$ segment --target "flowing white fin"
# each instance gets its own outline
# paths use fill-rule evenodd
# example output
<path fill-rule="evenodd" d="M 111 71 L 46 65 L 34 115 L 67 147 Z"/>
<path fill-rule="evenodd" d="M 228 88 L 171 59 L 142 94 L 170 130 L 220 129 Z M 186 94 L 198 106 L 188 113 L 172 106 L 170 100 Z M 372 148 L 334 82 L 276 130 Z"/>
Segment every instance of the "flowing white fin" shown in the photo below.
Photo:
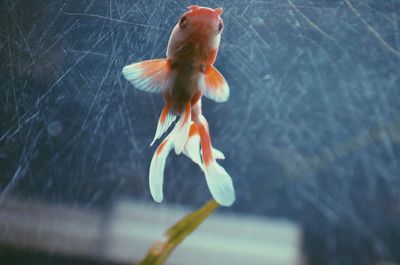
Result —
<path fill-rule="evenodd" d="M 159 146 L 154 154 L 150 164 L 149 177 L 149 181 L 150 191 L 152 196 L 155 201 L 160 203 L 163 199 L 163 188 L 164 170 L 167 157 L 173 146 L 173 144 L 169 136 L 174 132 L 171 133 Z"/>
<path fill-rule="evenodd" d="M 176 129 L 176 131 L 173 136 L 174 138 L 173 140 L 175 148 L 175 152 L 177 155 L 181 153 L 182 153 L 184 147 L 186 142 L 189 135 L 190 128 L 191 114 L 191 107 L 190 103 L 191 102 L 187 103 L 185 109 L 181 115 L 179 120 L 176 124 L 174 130 Z"/>
<path fill-rule="evenodd" d="M 195 123 L 191 122 L 189 134 L 189 136 L 183 150 L 183 153 L 193 161 L 194 163 L 198 164 L 200 168 L 204 171 L 203 166 L 201 159 L 200 152 L 200 137 L 198 131 L 197 126 Z M 212 148 L 213 154 L 216 160 L 217 159 L 225 159 L 225 158 L 224 154 L 220 151 L 214 148 Z"/>
<path fill-rule="evenodd" d="M 189 126 L 189 132 L 185 143 L 182 152 L 201 168 L 205 174 L 207 183 L 211 193 L 218 203 L 224 206 L 229 206 L 235 201 L 235 196 L 231 179 L 227 172 L 213 159 L 212 162 L 204 166 L 200 155 L 200 136 L 198 130 L 197 125 L 192 122 L 188 122 Z M 166 160 L 172 148 L 176 148 L 175 143 L 181 144 L 181 142 L 174 141 L 177 135 L 181 135 L 181 127 L 178 123 L 156 150 L 151 161 L 149 173 L 149 183 L 151 195 L 156 202 L 161 202 L 163 199 L 163 183 Z M 212 151 L 215 159 L 223 159 L 224 157 L 223 153 L 216 149 L 212 148 Z"/>
<path fill-rule="evenodd" d="M 201 117 L 197 123 L 199 133 L 201 142 L 201 150 L 203 166 L 203 171 L 204 171 L 208 187 L 212 195 L 216 201 L 220 204 L 224 206 L 228 206 L 232 205 L 235 200 L 235 193 L 231 177 L 225 170 L 224 168 L 217 163 L 215 159 L 215 149 L 212 148 L 211 141 L 208 129 L 207 122 L 204 117 Z M 216 152 L 219 157 L 223 157 L 223 154 L 220 152 Z"/>
<path fill-rule="evenodd" d="M 213 154 L 215 159 L 225 160 L 223 159 L 225 159 L 225 155 L 219 150 L 218 149 L 212 148 Z"/>
<path fill-rule="evenodd" d="M 202 170 L 204 168 L 203 167 L 200 154 L 200 139 L 197 128 L 196 123 L 195 125 L 192 121 L 190 127 L 189 135 L 183 150 L 183 153 L 188 157 L 195 163 L 199 165 Z"/>
<path fill-rule="evenodd" d="M 150 191 L 153 198 L 156 202 L 161 202 L 163 199 L 163 187 L 164 171 L 167 157 L 174 145 L 173 139 L 178 132 L 181 127 L 175 126 L 173 130 L 169 133 L 165 140 L 159 145 L 154 154 L 150 164 L 149 177 L 149 181 Z M 196 126 L 192 123 L 191 129 L 197 132 L 192 131 L 186 142 L 182 152 L 196 163 L 202 168 L 202 165 L 200 155 L 200 141 Z"/>
<path fill-rule="evenodd" d="M 150 145 L 151 147 L 155 142 L 155 141 L 159 139 L 168 129 L 173 122 L 175 121 L 176 117 L 176 115 L 169 113 L 169 109 L 170 105 L 171 104 L 167 103 L 162 112 L 159 119 L 156 132 L 154 137 Z"/>
<path fill-rule="evenodd" d="M 204 166 L 204 171 L 208 187 L 213 197 L 217 202 L 223 206 L 231 206 L 235 200 L 235 193 L 231 177 L 225 170 L 222 166 L 221 166 L 214 160 L 209 164 Z"/>

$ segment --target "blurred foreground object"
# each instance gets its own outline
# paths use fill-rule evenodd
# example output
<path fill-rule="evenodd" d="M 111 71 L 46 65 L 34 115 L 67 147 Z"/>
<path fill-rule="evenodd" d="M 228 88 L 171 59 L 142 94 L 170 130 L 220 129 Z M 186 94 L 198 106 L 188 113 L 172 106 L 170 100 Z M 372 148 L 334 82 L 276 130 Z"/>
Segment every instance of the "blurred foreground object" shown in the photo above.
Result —
<path fill-rule="evenodd" d="M 219 206 L 215 200 L 211 200 L 206 203 L 199 209 L 185 216 L 170 228 L 166 231 L 164 239 L 161 241 L 156 241 L 150 248 L 148 253 L 142 262 L 139 263 L 139 265 L 160 265 L 164 264 L 174 249 L 202 223 L 209 215 L 213 213 L 215 209 Z"/>
<path fill-rule="evenodd" d="M 39 202 L 25 201 L 14 199 L 4 199 L 0 204 L 0 246 L 50 253 L 57 255 L 88 258 L 101 262 L 111 262 L 115 264 L 130 264 L 141 260 L 151 245 L 163 235 L 170 225 L 174 223 L 187 213 L 188 209 L 173 207 L 161 207 L 128 201 L 120 201 L 108 212 L 103 213 L 93 210 Z M 301 264 L 300 244 L 301 238 L 301 233 L 298 227 L 285 221 L 268 220 L 263 218 L 245 217 L 217 213 L 212 216 L 177 248 L 168 260 L 168 264 L 254 264 Z"/>

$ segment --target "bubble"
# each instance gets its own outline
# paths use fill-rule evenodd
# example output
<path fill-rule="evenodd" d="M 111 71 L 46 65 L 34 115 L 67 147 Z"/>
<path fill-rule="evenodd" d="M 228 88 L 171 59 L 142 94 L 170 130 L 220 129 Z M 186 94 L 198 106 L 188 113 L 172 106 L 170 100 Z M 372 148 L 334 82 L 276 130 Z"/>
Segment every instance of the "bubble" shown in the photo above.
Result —
<path fill-rule="evenodd" d="M 266 74 L 262 77 L 266 80 L 268 80 L 272 77 L 268 74 Z"/>
<path fill-rule="evenodd" d="M 55 137 L 61 134 L 63 130 L 63 128 L 62 123 L 59 121 L 52 121 L 47 125 L 47 129 L 48 133 L 52 136 Z"/>
<path fill-rule="evenodd" d="M 260 17 L 253 17 L 251 20 L 251 24 L 254 26 L 263 26 L 265 23 L 264 19 Z"/>

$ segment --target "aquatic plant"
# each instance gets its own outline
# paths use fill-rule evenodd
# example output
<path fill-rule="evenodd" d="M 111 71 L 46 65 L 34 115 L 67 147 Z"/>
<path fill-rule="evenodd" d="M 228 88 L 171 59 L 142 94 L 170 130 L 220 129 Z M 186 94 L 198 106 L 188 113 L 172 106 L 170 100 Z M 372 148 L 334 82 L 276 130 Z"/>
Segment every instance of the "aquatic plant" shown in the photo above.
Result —
<path fill-rule="evenodd" d="M 187 215 L 176 223 L 166 231 L 165 236 L 162 240 L 154 243 L 150 248 L 147 254 L 143 260 L 138 265 L 161 265 L 165 263 L 165 262 L 176 247 L 199 226 L 219 205 L 214 199 L 212 199 L 204 204 L 201 208 Z"/>

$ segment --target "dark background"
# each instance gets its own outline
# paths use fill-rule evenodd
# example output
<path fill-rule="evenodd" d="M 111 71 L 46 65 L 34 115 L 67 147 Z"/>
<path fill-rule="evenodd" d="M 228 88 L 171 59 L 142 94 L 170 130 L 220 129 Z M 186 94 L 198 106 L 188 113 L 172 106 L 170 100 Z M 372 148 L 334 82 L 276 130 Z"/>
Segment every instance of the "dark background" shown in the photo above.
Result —
<path fill-rule="evenodd" d="M 223 16 L 225 27 L 216 66 L 224 75 L 232 90 L 228 103 L 220 104 L 204 99 L 204 112 L 209 122 L 214 146 L 225 153 L 227 159 L 221 162 L 232 176 L 237 193 L 237 201 L 233 206 L 222 211 L 246 214 L 283 217 L 298 222 L 304 229 L 304 250 L 311 264 L 375 264 L 379 259 L 400 263 L 400 0 L 330 0 L 254 1 L 230 0 L 216 3 L 212 1 L 195 1 L 199 5 L 224 8 Z M 181 13 L 194 1 L 34 1 L 1 1 L 0 23 L 0 199 L 10 196 L 64 203 L 79 207 L 105 209 L 116 199 L 126 197 L 148 202 L 152 201 L 148 187 L 148 169 L 155 147 L 149 148 L 163 104 L 161 95 L 138 91 L 121 76 L 123 65 L 142 60 L 164 57 L 169 34 Z M 202 172 L 184 156 L 178 157 L 171 153 L 165 170 L 164 203 L 197 207 L 210 198 Z M 49 259 L 46 264 L 57 264 Z"/>

